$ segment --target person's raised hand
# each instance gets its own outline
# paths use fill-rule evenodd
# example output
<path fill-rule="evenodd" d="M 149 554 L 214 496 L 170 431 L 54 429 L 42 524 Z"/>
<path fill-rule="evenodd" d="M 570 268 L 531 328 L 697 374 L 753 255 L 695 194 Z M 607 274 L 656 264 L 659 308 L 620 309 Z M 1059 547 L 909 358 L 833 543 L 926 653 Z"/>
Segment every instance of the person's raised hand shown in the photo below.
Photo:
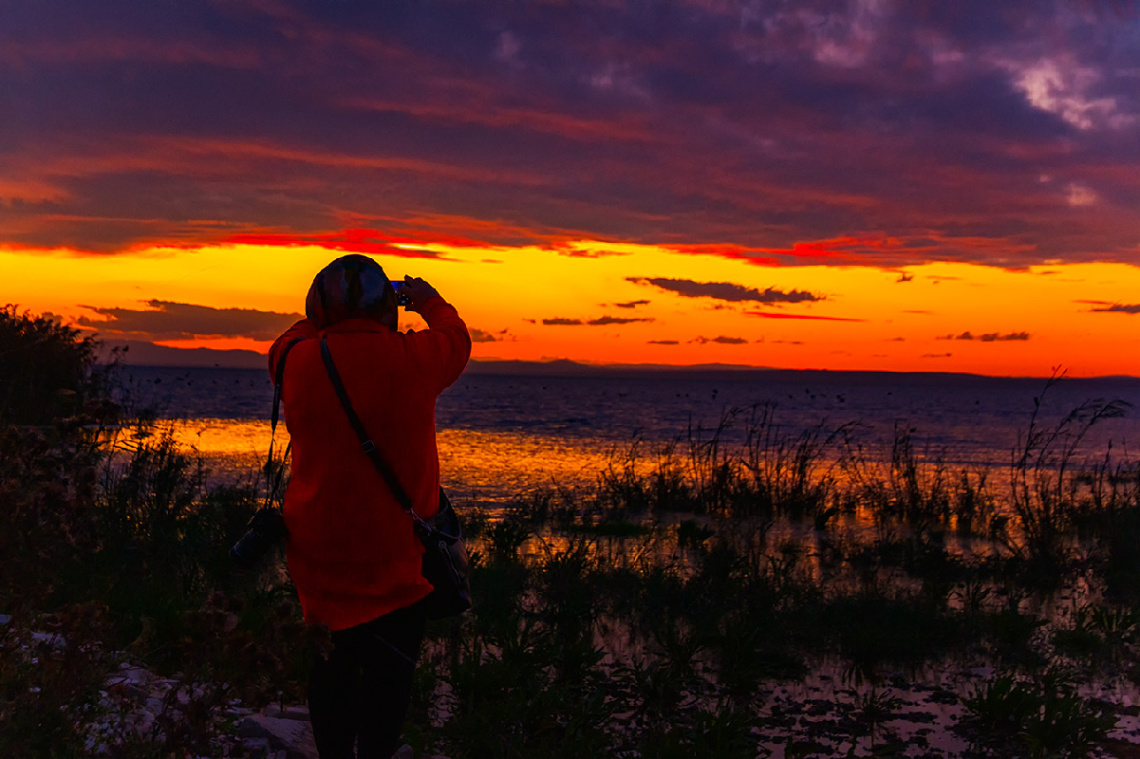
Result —
<path fill-rule="evenodd" d="M 406 295 L 409 301 L 406 309 L 416 312 L 430 299 L 440 295 L 436 289 L 422 278 L 405 275 L 404 284 L 400 292 Z"/>

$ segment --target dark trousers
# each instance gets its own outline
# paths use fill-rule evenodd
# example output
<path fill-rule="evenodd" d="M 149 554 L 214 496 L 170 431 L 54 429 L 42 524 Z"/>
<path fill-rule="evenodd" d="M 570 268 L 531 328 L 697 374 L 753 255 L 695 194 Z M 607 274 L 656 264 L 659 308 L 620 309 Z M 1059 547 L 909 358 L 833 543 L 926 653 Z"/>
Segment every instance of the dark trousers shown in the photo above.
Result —
<path fill-rule="evenodd" d="M 332 633 L 333 651 L 325 658 L 318 658 L 311 674 L 308 695 L 310 714 L 316 746 L 322 759 L 390 759 L 400 744 L 401 729 L 411 700 L 413 675 L 424 633 L 425 617 L 418 604 L 389 613 L 361 625 Z"/>

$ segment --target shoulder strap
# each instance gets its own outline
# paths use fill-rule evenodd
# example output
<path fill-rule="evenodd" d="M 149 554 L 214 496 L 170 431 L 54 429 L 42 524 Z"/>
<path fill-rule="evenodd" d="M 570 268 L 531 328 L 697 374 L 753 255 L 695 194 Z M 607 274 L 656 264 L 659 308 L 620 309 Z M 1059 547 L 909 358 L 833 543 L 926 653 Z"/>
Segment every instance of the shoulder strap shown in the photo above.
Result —
<path fill-rule="evenodd" d="M 273 455 L 276 427 L 278 423 L 285 365 L 287 357 L 295 345 L 303 340 L 303 338 L 296 338 L 285 345 L 285 346 L 275 368 L 273 404 L 271 415 L 271 436 L 266 463 L 264 469 L 266 480 L 266 506 L 270 505 L 274 493 L 279 486 L 283 475 L 283 467 L 278 471 L 276 483 L 272 482 L 273 464 Z M 286 450 L 286 457 L 291 447 L 291 440 Z"/>
<path fill-rule="evenodd" d="M 382 458 L 373 441 L 369 436 L 353 407 L 335 364 L 325 338 L 322 336 L 320 343 L 321 353 L 328 375 L 349 422 L 361 444 L 362 449 L 385 481 L 405 511 L 411 515 L 417 526 L 422 529 L 431 530 L 430 526 L 415 512 L 411 499 L 386 461 Z"/>
<path fill-rule="evenodd" d="M 285 366 L 287 357 L 295 345 L 303 340 L 303 338 L 296 338 L 286 344 L 275 368 L 275 375 L 273 405 L 271 417 L 271 448 L 272 446 L 272 434 L 275 430 L 279 419 L 279 411 Z"/>

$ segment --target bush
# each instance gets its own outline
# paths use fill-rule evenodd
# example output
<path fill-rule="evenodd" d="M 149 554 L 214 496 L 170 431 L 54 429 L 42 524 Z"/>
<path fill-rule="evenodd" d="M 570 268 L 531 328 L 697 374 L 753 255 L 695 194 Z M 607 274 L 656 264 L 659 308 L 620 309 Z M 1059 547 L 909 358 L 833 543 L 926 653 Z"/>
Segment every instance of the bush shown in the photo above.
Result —
<path fill-rule="evenodd" d="M 63 325 L 48 315 L 35 316 L 9 305 L 0 309 L 0 425 L 49 425 L 60 419 L 85 414 L 103 418 L 107 413 L 107 372 L 97 365 L 95 355 L 96 343 L 91 336 L 82 336 L 78 330 Z"/>

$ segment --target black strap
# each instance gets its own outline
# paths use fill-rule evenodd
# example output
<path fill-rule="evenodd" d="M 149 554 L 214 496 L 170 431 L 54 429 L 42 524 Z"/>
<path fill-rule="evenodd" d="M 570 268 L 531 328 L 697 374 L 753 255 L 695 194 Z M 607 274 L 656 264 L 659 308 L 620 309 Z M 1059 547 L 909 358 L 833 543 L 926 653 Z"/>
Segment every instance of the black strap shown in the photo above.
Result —
<path fill-rule="evenodd" d="M 264 468 L 266 479 L 266 506 L 269 506 L 273 495 L 280 483 L 284 472 L 279 470 L 276 484 L 270 481 L 272 469 L 275 433 L 278 422 L 286 358 L 297 343 L 301 342 L 303 338 L 296 338 L 286 344 L 275 368 L 273 405 L 271 416 L 271 437 L 266 464 Z M 291 439 L 286 450 L 286 458 L 291 450 Z"/>
<path fill-rule="evenodd" d="M 303 340 L 303 338 L 296 338 L 285 345 L 284 349 L 275 369 L 275 377 L 273 407 L 271 417 L 271 433 L 275 431 L 279 417 L 279 407 L 281 396 L 286 359 L 292 349 L 295 345 Z M 272 445 L 272 434 L 271 436 L 271 447 Z"/>
<path fill-rule="evenodd" d="M 431 527 L 415 512 L 411 499 L 386 461 L 382 458 L 373 441 L 369 436 L 353 407 L 335 364 L 325 338 L 322 336 L 320 344 L 322 359 L 333 387 L 364 452 L 369 458 L 376 469 L 380 473 L 405 511 L 409 513 L 416 522 L 417 527 L 430 531 Z"/>

